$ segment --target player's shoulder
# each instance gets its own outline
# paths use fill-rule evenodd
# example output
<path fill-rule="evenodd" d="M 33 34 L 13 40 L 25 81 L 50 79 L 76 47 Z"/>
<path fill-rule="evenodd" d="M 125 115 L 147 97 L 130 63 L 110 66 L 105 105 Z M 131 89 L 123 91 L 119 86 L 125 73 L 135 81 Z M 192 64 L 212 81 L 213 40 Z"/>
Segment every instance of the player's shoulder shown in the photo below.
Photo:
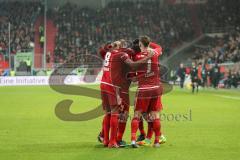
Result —
<path fill-rule="evenodd" d="M 117 50 L 112 50 L 111 52 L 112 54 L 116 54 L 120 52 Z"/>
<path fill-rule="evenodd" d="M 134 54 L 134 51 L 130 48 L 121 48 L 117 51 L 121 52 L 121 54 L 125 54 L 132 55 Z"/>
<path fill-rule="evenodd" d="M 117 50 L 117 54 L 126 56 L 131 55 L 131 50 L 130 50 L 127 48 L 121 48 Z"/>
<path fill-rule="evenodd" d="M 111 58 L 115 58 L 119 56 L 118 55 L 121 53 L 117 50 L 113 50 L 109 53 L 111 53 Z"/>

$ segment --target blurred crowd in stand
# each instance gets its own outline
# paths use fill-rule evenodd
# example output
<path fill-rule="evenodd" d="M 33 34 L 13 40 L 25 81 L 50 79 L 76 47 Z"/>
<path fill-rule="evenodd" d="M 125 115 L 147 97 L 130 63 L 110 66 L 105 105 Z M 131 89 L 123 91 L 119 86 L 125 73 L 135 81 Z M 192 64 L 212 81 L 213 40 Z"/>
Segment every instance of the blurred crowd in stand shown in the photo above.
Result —
<path fill-rule="evenodd" d="M 198 4 L 194 5 L 184 4 L 178 4 L 174 5 L 167 3 L 161 3 L 158 1 L 114 1 L 110 2 L 103 8 L 96 9 L 82 8 L 77 5 L 68 2 L 63 5 L 48 9 L 47 18 L 53 21 L 58 31 L 55 40 L 54 59 L 50 59 L 47 53 L 47 64 L 52 60 L 56 63 L 61 63 L 71 59 L 72 62 L 81 61 L 85 61 L 84 55 L 90 54 L 95 56 L 99 47 L 107 42 L 123 38 L 127 40 L 132 40 L 141 35 L 148 35 L 153 41 L 159 43 L 163 48 L 164 53 L 163 55 L 167 57 L 172 53 L 175 48 L 179 47 L 186 42 L 190 42 L 200 34 L 197 33 L 208 32 L 228 32 L 221 38 L 215 38 L 215 41 L 206 48 L 197 48 L 192 59 L 199 68 L 198 75 L 202 85 L 207 86 L 212 85 L 214 79 L 212 75 L 215 73 L 217 64 L 226 63 L 236 63 L 240 61 L 240 54 L 239 50 L 240 44 L 240 1 L 236 0 L 229 1 L 225 0 L 208 1 L 206 4 Z M 40 38 L 39 42 L 34 42 L 35 30 L 35 23 L 37 18 L 44 15 L 44 8 L 42 2 L 20 2 L 22 1 L 14 2 L 4 1 L 0 3 L 0 61 L 8 60 L 9 47 L 11 54 L 22 52 L 33 49 L 35 43 L 39 43 L 43 47 L 44 38 Z M 225 86 L 236 86 L 235 83 L 239 78 L 239 69 L 229 70 L 223 75 L 220 67 L 218 76 L 219 82 L 224 79 Z M 40 37 L 44 37 L 44 26 L 40 26 L 39 31 Z M 182 77 L 178 70 L 173 77 Z M 186 69 L 185 72 L 190 74 L 191 69 Z M 234 33 L 229 31 L 234 29 Z"/>
<path fill-rule="evenodd" d="M 26 2 L 24 3 L 20 1 L 16 2 L 2 1 L 4 2 L 0 2 L 0 54 L 4 54 L 5 55 L 9 53 L 9 33 L 10 35 L 10 53 L 14 54 L 18 52 L 24 52 L 34 47 L 34 26 L 36 18 L 38 17 L 41 12 L 42 8 L 42 7 L 41 3 L 37 2 Z M 10 31 L 9 29 L 10 26 Z"/>

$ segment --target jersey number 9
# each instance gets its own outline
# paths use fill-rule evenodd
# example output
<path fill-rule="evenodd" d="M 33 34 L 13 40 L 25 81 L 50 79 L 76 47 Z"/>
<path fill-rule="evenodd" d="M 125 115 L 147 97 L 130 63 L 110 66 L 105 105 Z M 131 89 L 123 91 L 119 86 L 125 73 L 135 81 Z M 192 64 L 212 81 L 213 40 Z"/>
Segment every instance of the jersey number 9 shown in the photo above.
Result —
<path fill-rule="evenodd" d="M 111 52 L 107 52 L 105 56 L 104 65 L 106 68 L 109 64 L 110 59 L 111 55 Z"/>

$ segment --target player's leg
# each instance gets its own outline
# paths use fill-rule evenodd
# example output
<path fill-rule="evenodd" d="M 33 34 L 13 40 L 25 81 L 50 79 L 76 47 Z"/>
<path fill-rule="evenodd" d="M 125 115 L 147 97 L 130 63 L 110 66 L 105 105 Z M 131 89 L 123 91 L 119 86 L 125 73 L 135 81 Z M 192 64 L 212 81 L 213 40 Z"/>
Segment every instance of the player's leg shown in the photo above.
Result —
<path fill-rule="evenodd" d="M 153 133 L 153 125 L 152 121 L 149 120 L 150 117 L 148 116 L 151 114 L 148 113 L 143 114 L 144 116 L 143 115 L 144 119 L 148 122 L 148 131 L 147 135 L 144 140 L 143 140 L 137 143 L 140 145 L 146 146 L 150 146 L 151 144 L 151 140 Z"/>
<path fill-rule="evenodd" d="M 143 141 L 143 144 L 148 146 L 149 145 L 151 144 L 151 140 L 154 132 L 153 127 L 153 120 L 149 120 L 151 119 L 150 116 L 151 116 L 150 113 L 147 120 L 148 122 L 148 132 L 146 138 L 144 143 Z M 161 130 L 161 128 L 160 128 L 160 131 L 161 135 L 159 141 L 160 144 L 162 144 L 166 143 L 167 139 L 166 138 L 163 134 Z M 159 118 L 160 122 L 160 127 L 161 127 L 162 127 L 161 122 L 161 118 Z M 160 115 L 160 112 L 157 114 Z"/>
<path fill-rule="evenodd" d="M 109 140 L 109 136 L 110 122 L 111 114 L 110 105 L 108 99 L 108 93 L 107 93 L 103 91 L 101 91 L 101 95 L 102 101 L 103 110 L 105 113 L 103 118 L 102 127 L 102 133 L 101 133 L 103 137 L 103 142 L 104 146 L 108 146 Z M 99 140 L 102 137 L 98 137 Z"/>
<path fill-rule="evenodd" d="M 151 145 L 151 140 L 153 132 L 152 122 L 151 122 L 147 119 L 149 119 L 149 113 L 143 113 L 142 116 L 148 123 L 148 131 L 147 136 L 143 137 L 145 138 L 140 141 L 138 141 L 139 146 L 140 145 L 147 146 Z"/>
<path fill-rule="evenodd" d="M 110 126 L 110 141 L 108 145 L 109 148 L 118 148 L 117 141 L 117 132 L 118 126 L 119 110 L 119 106 L 117 105 L 113 106 L 111 106 L 111 111 Z"/>
<path fill-rule="evenodd" d="M 142 141 L 138 142 L 139 145 L 148 146 L 150 146 L 152 144 L 151 140 L 154 132 L 153 129 L 153 122 L 151 120 L 147 120 L 148 122 L 148 130 L 146 138 Z M 159 143 L 162 144 L 166 143 L 167 139 L 166 138 L 162 133 L 161 131 L 161 135 L 159 139 Z"/>
<path fill-rule="evenodd" d="M 149 121 L 148 122 L 148 130 L 146 138 L 150 140 L 151 140 L 153 133 L 153 122 Z"/>
<path fill-rule="evenodd" d="M 197 88 L 196 89 L 197 85 L 197 80 L 196 79 L 192 79 L 192 93 L 195 93 L 195 91 Z"/>
<path fill-rule="evenodd" d="M 184 78 L 180 78 L 180 88 L 183 88 L 184 86 Z"/>
<path fill-rule="evenodd" d="M 144 113 L 146 114 L 143 114 L 144 119 L 147 121 L 148 125 L 148 129 L 147 134 L 145 138 L 149 139 L 149 141 L 152 137 L 153 133 L 153 124 L 150 120 L 149 122 L 149 113 Z"/>
<path fill-rule="evenodd" d="M 152 121 L 152 124 L 154 125 L 152 125 L 154 133 L 155 133 L 154 145 L 155 147 L 159 147 L 159 142 L 161 134 L 161 126 L 159 114 L 159 111 L 153 111 L 149 114 L 151 114 L 150 117 L 151 117 L 150 121 Z"/>
<path fill-rule="evenodd" d="M 141 115 L 139 122 L 139 128 L 140 134 L 137 139 L 137 142 L 140 141 L 144 140 L 146 136 L 145 130 L 144 129 L 144 125 L 143 118 Z"/>
<path fill-rule="evenodd" d="M 122 147 L 126 146 L 126 142 L 125 142 L 122 140 L 124 132 L 125 132 L 126 125 L 129 113 L 128 111 L 122 111 L 124 112 L 120 112 L 118 126 L 117 138 L 117 142 L 120 147 Z"/>
<path fill-rule="evenodd" d="M 104 135 L 104 122 L 105 114 L 102 121 L 102 128 L 98 136 L 98 141 L 101 143 L 103 143 Z"/>
<path fill-rule="evenodd" d="M 192 93 L 196 92 L 195 91 L 195 83 L 196 82 L 192 81 Z"/>
<path fill-rule="evenodd" d="M 137 148 L 139 146 L 136 143 L 136 134 L 139 127 L 139 123 L 141 116 L 142 118 L 142 113 L 147 112 L 148 107 L 149 103 L 149 99 L 148 99 L 141 97 L 137 97 L 135 103 L 135 107 L 134 114 L 131 124 L 131 143 L 133 148 Z M 139 93 L 138 95 L 140 95 Z"/>
<path fill-rule="evenodd" d="M 201 85 L 201 80 L 199 78 L 196 83 L 196 90 L 197 94 L 199 90 L 199 86 Z"/>
<path fill-rule="evenodd" d="M 139 125 L 139 121 L 141 116 L 141 112 L 137 110 L 135 110 L 133 118 L 131 124 L 131 144 L 133 148 L 138 148 L 138 145 L 136 143 L 136 139 L 137 139 L 136 135 Z"/>
<path fill-rule="evenodd" d="M 104 146 L 108 146 L 109 142 L 109 138 L 110 124 L 111 113 L 110 112 L 106 112 L 104 118 L 103 123 L 104 133 L 103 131 L 104 135 L 103 133 L 104 137 L 103 142 Z"/>
<path fill-rule="evenodd" d="M 158 147 L 160 146 L 159 139 L 160 141 L 161 131 L 160 114 L 160 112 L 162 109 L 161 96 L 153 98 L 152 97 L 150 104 L 150 110 L 149 121 L 152 122 L 153 132 L 154 130 L 155 136 L 154 143 L 154 147 Z"/>
<path fill-rule="evenodd" d="M 122 140 L 123 135 L 125 131 L 126 125 L 128 119 L 129 111 L 129 94 L 127 93 L 122 92 L 120 93 L 122 100 L 120 110 L 119 121 L 118 125 L 117 142 L 120 147 L 122 147 L 126 146 L 126 142 Z"/>
<path fill-rule="evenodd" d="M 106 122 L 104 121 L 106 127 L 106 131 L 107 133 L 105 133 L 105 128 L 104 130 L 104 137 L 105 139 L 105 136 L 107 140 L 108 136 L 110 132 L 110 136 L 108 146 L 110 148 L 118 148 L 117 141 L 116 143 L 117 133 L 118 124 L 119 112 L 119 106 L 121 102 L 120 102 L 118 93 L 116 92 L 115 88 L 110 88 L 110 87 L 108 88 L 107 97 L 106 95 L 109 108 L 108 113 L 110 113 Z M 109 128 L 108 133 L 107 131 L 107 125 Z M 106 136 L 105 135 L 106 134 Z"/>

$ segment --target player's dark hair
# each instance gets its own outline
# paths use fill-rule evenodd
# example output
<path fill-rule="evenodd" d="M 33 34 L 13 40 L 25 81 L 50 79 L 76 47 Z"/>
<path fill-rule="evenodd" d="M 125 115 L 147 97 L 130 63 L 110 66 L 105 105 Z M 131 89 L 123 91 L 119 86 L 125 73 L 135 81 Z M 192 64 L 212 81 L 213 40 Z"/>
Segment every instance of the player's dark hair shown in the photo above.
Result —
<path fill-rule="evenodd" d="M 131 48 L 135 51 L 133 52 L 137 53 L 141 52 L 141 50 L 139 46 L 139 39 L 135 39 L 132 43 L 132 47 Z"/>
<path fill-rule="evenodd" d="M 139 41 L 145 46 L 143 47 L 148 47 L 151 40 L 150 39 L 148 36 L 141 36 L 139 39 Z"/>

